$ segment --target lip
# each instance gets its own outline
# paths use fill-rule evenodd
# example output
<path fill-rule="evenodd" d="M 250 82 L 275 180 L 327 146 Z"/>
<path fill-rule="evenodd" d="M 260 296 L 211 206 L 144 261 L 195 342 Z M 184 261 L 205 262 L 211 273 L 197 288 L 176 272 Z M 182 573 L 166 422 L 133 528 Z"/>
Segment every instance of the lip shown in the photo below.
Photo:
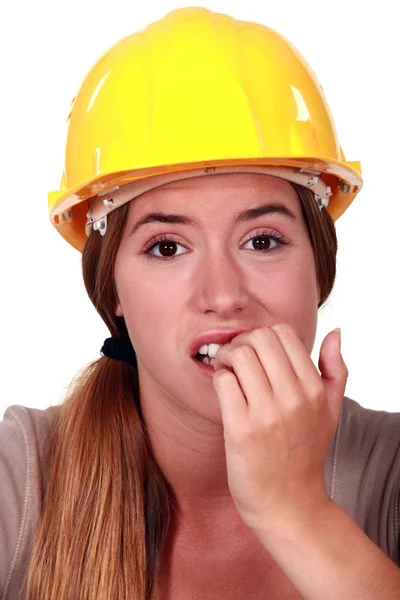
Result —
<path fill-rule="evenodd" d="M 215 376 L 215 371 L 214 366 L 206 364 L 196 360 L 195 358 L 191 359 L 194 361 L 196 367 L 205 375 L 209 378 L 211 379 Z"/>
<path fill-rule="evenodd" d="M 194 359 L 200 347 L 205 344 L 209 344 L 213 343 L 223 345 L 228 343 L 237 336 L 242 333 L 249 330 L 249 328 L 239 328 L 241 329 L 221 330 L 211 330 L 204 332 L 195 338 L 191 343 L 189 349 L 190 356 Z"/>

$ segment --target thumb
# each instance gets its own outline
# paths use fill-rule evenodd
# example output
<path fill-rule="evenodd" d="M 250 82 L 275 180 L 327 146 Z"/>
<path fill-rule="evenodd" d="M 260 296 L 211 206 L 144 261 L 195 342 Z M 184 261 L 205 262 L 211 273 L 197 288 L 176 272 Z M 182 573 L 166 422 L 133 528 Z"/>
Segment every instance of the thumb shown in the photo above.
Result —
<path fill-rule="evenodd" d="M 339 328 L 330 332 L 324 339 L 321 346 L 318 366 L 321 373 L 322 380 L 325 390 L 325 396 L 333 418 L 336 427 L 338 422 L 348 376 L 348 370 L 341 353 L 341 332 Z"/>

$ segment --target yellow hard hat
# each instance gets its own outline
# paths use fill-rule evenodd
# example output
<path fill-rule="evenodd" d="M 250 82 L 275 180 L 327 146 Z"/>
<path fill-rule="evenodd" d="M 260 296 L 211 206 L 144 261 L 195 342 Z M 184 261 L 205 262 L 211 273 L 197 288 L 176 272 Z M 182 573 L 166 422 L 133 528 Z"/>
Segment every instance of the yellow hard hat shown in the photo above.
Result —
<path fill-rule="evenodd" d="M 113 194 L 121 194 L 127 201 L 145 189 L 150 189 L 147 178 L 158 176 L 154 181 L 170 181 L 184 173 L 202 174 L 246 170 L 279 174 L 288 180 L 297 181 L 296 177 L 306 177 L 304 185 L 324 184 L 324 193 L 316 193 L 335 221 L 346 210 L 362 186 L 360 163 L 346 161 L 324 93 L 313 71 L 296 48 L 281 35 L 262 25 L 241 21 L 200 8 L 186 8 L 176 10 L 139 32 L 122 39 L 102 56 L 88 74 L 73 101 L 68 123 L 65 164 L 60 190 L 48 193 L 50 220 L 64 238 L 78 250 L 82 249 L 92 229 L 104 229 L 103 215 L 123 202 L 114 202 Z M 90 209 L 97 204 L 97 213 L 95 218 Z M 135 182 L 140 185 L 134 193 Z"/>

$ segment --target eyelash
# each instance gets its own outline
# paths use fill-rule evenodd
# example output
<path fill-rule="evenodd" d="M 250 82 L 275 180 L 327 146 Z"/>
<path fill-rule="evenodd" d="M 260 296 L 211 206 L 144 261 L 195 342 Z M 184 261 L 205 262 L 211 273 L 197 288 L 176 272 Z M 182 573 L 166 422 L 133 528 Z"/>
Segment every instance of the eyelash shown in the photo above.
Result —
<path fill-rule="evenodd" d="M 152 260 L 164 262 L 170 262 L 182 255 L 170 257 L 162 257 L 151 254 L 151 250 L 161 243 L 170 242 L 183 246 L 170 235 L 160 234 L 151 240 L 150 244 L 139 254 L 144 254 L 148 258 Z M 255 235 L 251 235 L 245 240 L 244 244 L 253 239 L 265 237 L 270 238 L 277 242 L 278 246 L 270 250 L 257 250 L 253 249 L 252 252 L 268 254 L 280 249 L 280 248 L 289 244 L 289 241 L 282 235 L 275 231 L 274 232 L 262 230 Z"/>

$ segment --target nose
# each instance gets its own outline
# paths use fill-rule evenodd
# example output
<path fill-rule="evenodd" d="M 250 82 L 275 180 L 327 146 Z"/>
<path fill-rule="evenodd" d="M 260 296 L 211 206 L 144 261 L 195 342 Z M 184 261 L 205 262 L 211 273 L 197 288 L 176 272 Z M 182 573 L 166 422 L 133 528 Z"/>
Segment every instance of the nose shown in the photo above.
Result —
<path fill-rule="evenodd" d="M 199 311 L 206 314 L 213 314 L 221 318 L 227 318 L 241 311 L 247 307 L 249 303 L 249 294 L 246 282 L 246 275 L 242 265 L 235 261 L 235 258 L 224 250 L 214 251 L 207 260 L 203 261 L 194 274 L 195 283 L 192 289 L 194 290 L 194 303 Z"/>

